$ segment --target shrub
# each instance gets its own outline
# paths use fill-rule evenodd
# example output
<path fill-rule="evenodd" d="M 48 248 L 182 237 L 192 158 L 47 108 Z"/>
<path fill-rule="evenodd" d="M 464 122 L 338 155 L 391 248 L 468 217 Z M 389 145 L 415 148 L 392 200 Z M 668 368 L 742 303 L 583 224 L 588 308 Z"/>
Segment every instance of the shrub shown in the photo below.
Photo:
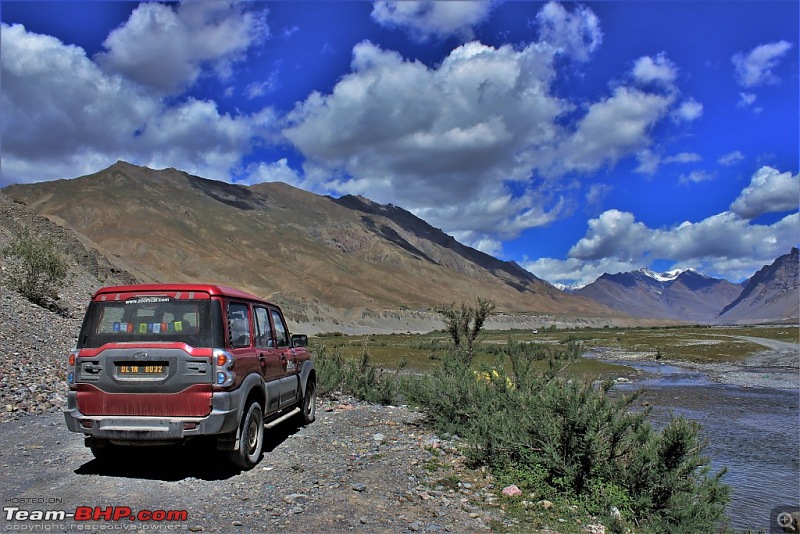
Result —
<path fill-rule="evenodd" d="M 376 366 L 371 361 L 366 340 L 362 352 L 357 360 L 348 359 L 343 356 L 341 352 L 323 345 L 315 351 L 314 360 L 318 378 L 318 393 L 322 396 L 328 395 L 336 391 L 351 395 L 363 400 L 385 404 L 390 404 L 396 402 L 400 394 L 400 373 L 407 363 L 403 362 L 395 370 L 390 372 Z"/>
<path fill-rule="evenodd" d="M 458 355 L 468 363 L 470 363 L 474 354 L 474 344 L 482 328 L 485 321 L 494 311 L 495 305 L 491 300 L 478 298 L 476 307 L 470 306 L 463 302 L 458 306 L 454 303 L 447 304 L 436 308 L 436 312 L 443 316 L 445 324 L 445 329 L 450 335 L 454 343 Z"/>
<path fill-rule="evenodd" d="M 67 275 L 67 265 L 65 261 L 57 252 L 51 239 L 35 237 L 27 229 L 19 234 L 2 249 L 2 254 L 5 263 L 4 278 L 5 283 L 8 287 L 22 295 L 35 304 L 45 307 L 53 308 L 59 297 L 57 293 L 59 287 Z"/>
<path fill-rule="evenodd" d="M 493 365 L 473 369 L 463 351 L 455 350 L 444 356 L 430 375 L 420 377 L 409 390 L 409 399 L 419 405 L 436 429 L 462 437 L 468 457 L 475 465 L 487 465 L 506 479 L 510 472 L 519 477 L 518 483 L 541 495 L 543 491 L 575 499 L 593 513 L 604 514 L 611 528 L 623 531 L 634 526 L 637 532 L 690 532 L 711 531 L 723 517 L 730 489 L 720 481 L 724 471 L 711 475 L 708 458 L 701 454 L 707 443 L 699 438 L 699 425 L 677 417 L 659 432 L 648 421 L 649 410 L 634 411 L 634 404 L 643 391 L 611 396 L 612 383 L 562 377 L 563 370 L 580 357 L 579 344 L 560 345 L 512 345 L 508 351 L 499 355 Z M 608 517 L 612 506 L 620 511 L 620 519 Z"/>

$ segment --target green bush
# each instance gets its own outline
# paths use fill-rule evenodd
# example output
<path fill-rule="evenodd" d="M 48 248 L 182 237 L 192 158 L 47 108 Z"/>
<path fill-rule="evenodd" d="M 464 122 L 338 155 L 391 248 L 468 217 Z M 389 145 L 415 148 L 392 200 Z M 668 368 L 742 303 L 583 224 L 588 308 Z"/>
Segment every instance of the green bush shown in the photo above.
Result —
<path fill-rule="evenodd" d="M 634 528 L 638 532 L 689 532 L 712 531 L 723 518 L 730 489 L 720 481 L 725 472 L 710 473 L 709 460 L 701 454 L 707 443 L 698 438 L 699 425 L 678 417 L 657 432 L 648 421 L 649 410 L 636 411 L 633 405 L 642 393 L 611 394 L 613 383 L 565 378 L 561 372 L 580 357 L 579 345 L 572 343 L 566 345 L 512 344 L 507 351 L 498 353 L 495 365 L 473 368 L 461 349 L 444 356 L 431 373 L 416 380 L 408 390 L 409 399 L 420 406 L 433 426 L 440 431 L 461 436 L 469 459 L 476 465 L 487 465 L 507 480 L 510 473 L 517 477 L 517 484 L 540 495 L 547 492 L 582 503 L 589 512 L 604 515 L 608 526 L 616 532 Z M 611 506 L 620 511 L 620 520 L 609 516 Z"/>
<path fill-rule="evenodd" d="M 67 275 L 67 265 L 64 259 L 58 254 L 52 241 L 46 238 L 38 238 L 26 230 L 19 234 L 2 249 L 2 255 L 5 263 L 4 282 L 11 289 L 19 293 L 32 302 L 41 306 L 52 308 L 58 299 L 58 288 Z"/>
<path fill-rule="evenodd" d="M 405 361 L 396 369 L 390 372 L 376 366 L 371 361 L 366 342 L 358 360 L 346 359 L 339 350 L 330 349 L 324 344 L 314 351 L 314 361 L 318 379 L 318 393 L 322 396 L 328 395 L 336 391 L 351 395 L 369 402 L 375 402 L 383 404 L 390 404 L 396 402 L 400 394 L 401 384 L 400 373 L 405 366 Z"/>
<path fill-rule="evenodd" d="M 712 475 L 708 459 L 702 453 L 707 443 L 699 437 L 699 424 L 675 417 L 663 428 L 657 431 L 648 420 L 649 409 L 637 410 L 634 406 L 642 391 L 619 395 L 611 390 L 614 383 L 564 377 L 562 372 L 581 356 L 579 344 L 551 345 L 512 342 L 481 353 L 496 357 L 493 364 L 472 365 L 482 323 L 494 307 L 489 301 L 478 301 L 478 310 L 466 305 L 446 307 L 445 321 L 455 345 L 449 350 L 436 350 L 441 356 L 431 373 L 406 377 L 385 371 L 370 363 L 367 337 L 360 358 L 352 361 L 324 345 L 314 353 L 321 394 L 340 391 L 374 402 L 394 403 L 400 395 L 422 408 L 431 425 L 439 431 L 461 437 L 465 453 L 474 466 L 489 466 L 501 482 L 517 484 L 524 491 L 562 503 L 579 503 L 587 513 L 601 516 L 610 532 L 688 533 L 714 531 L 724 518 L 724 509 L 729 497 L 729 489 L 722 481 L 724 469 Z"/>

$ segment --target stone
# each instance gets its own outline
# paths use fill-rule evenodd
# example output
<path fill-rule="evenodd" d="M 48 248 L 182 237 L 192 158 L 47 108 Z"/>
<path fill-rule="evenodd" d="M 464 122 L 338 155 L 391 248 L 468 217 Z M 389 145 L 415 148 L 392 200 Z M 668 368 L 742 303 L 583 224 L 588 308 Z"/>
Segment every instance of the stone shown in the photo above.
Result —
<path fill-rule="evenodd" d="M 305 504 L 308 500 L 308 495 L 304 494 L 300 494 L 294 493 L 296 494 L 290 494 L 283 497 L 283 501 L 289 504 Z"/>
<path fill-rule="evenodd" d="M 515 485 L 512 484 L 506 487 L 502 490 L 502 495 L 509 497 L 514 497 L 522 495 L 522 491 Z"/>

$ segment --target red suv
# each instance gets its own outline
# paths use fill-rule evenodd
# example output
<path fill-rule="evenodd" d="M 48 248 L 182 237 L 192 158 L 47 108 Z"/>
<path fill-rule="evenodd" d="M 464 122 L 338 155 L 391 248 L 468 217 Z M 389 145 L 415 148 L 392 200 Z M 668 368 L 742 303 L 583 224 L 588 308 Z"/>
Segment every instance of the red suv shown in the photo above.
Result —
<path fill-rule="evenodd" d="M 218 449 L 226 451 L 233 463 L 248 470 L 259 461 L 262 451 L 264 430 L 296 416 L 307 425 L 315 420 L 316 373 L 308 351 L 306 335 L 291 335 L 280 307 L 242 291 L 218 285 L 198 284 L 160 284 L 106 287 L 96 291 L 89 304 L 75 349 L 69 356 L 68 382 L 70 388 L 65 416 L 69 430 L 86 434 L 86 444 L 98 458 L 110 457 L 121 447 L 135 445 L 158 445 L 175 443 L 197 436 L 215 436 Z"/>

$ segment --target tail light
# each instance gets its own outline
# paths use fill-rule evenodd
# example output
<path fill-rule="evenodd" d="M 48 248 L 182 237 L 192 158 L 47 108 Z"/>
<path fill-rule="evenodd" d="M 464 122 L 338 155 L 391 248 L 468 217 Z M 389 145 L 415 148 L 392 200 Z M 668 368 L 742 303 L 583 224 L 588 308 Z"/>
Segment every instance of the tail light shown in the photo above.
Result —
<path fill-rule="evenodd" d="M 70 387 L 74 385 L 75 381 L 75 372 L 77 360 L 79 354 L 79 350 L 71 350 L 68 357 L 67 376 L 67 382 Z"/>
<path fill-rule="evenodd" d="M 220 387 L 226 387 L 231 385 L 235 380 L 235 373 L 231 370 L 234 363 L 234 358 L 230 353 L 222 349 L 214 349 L 213 352 L 214 374 L 214 385 Z"/>

